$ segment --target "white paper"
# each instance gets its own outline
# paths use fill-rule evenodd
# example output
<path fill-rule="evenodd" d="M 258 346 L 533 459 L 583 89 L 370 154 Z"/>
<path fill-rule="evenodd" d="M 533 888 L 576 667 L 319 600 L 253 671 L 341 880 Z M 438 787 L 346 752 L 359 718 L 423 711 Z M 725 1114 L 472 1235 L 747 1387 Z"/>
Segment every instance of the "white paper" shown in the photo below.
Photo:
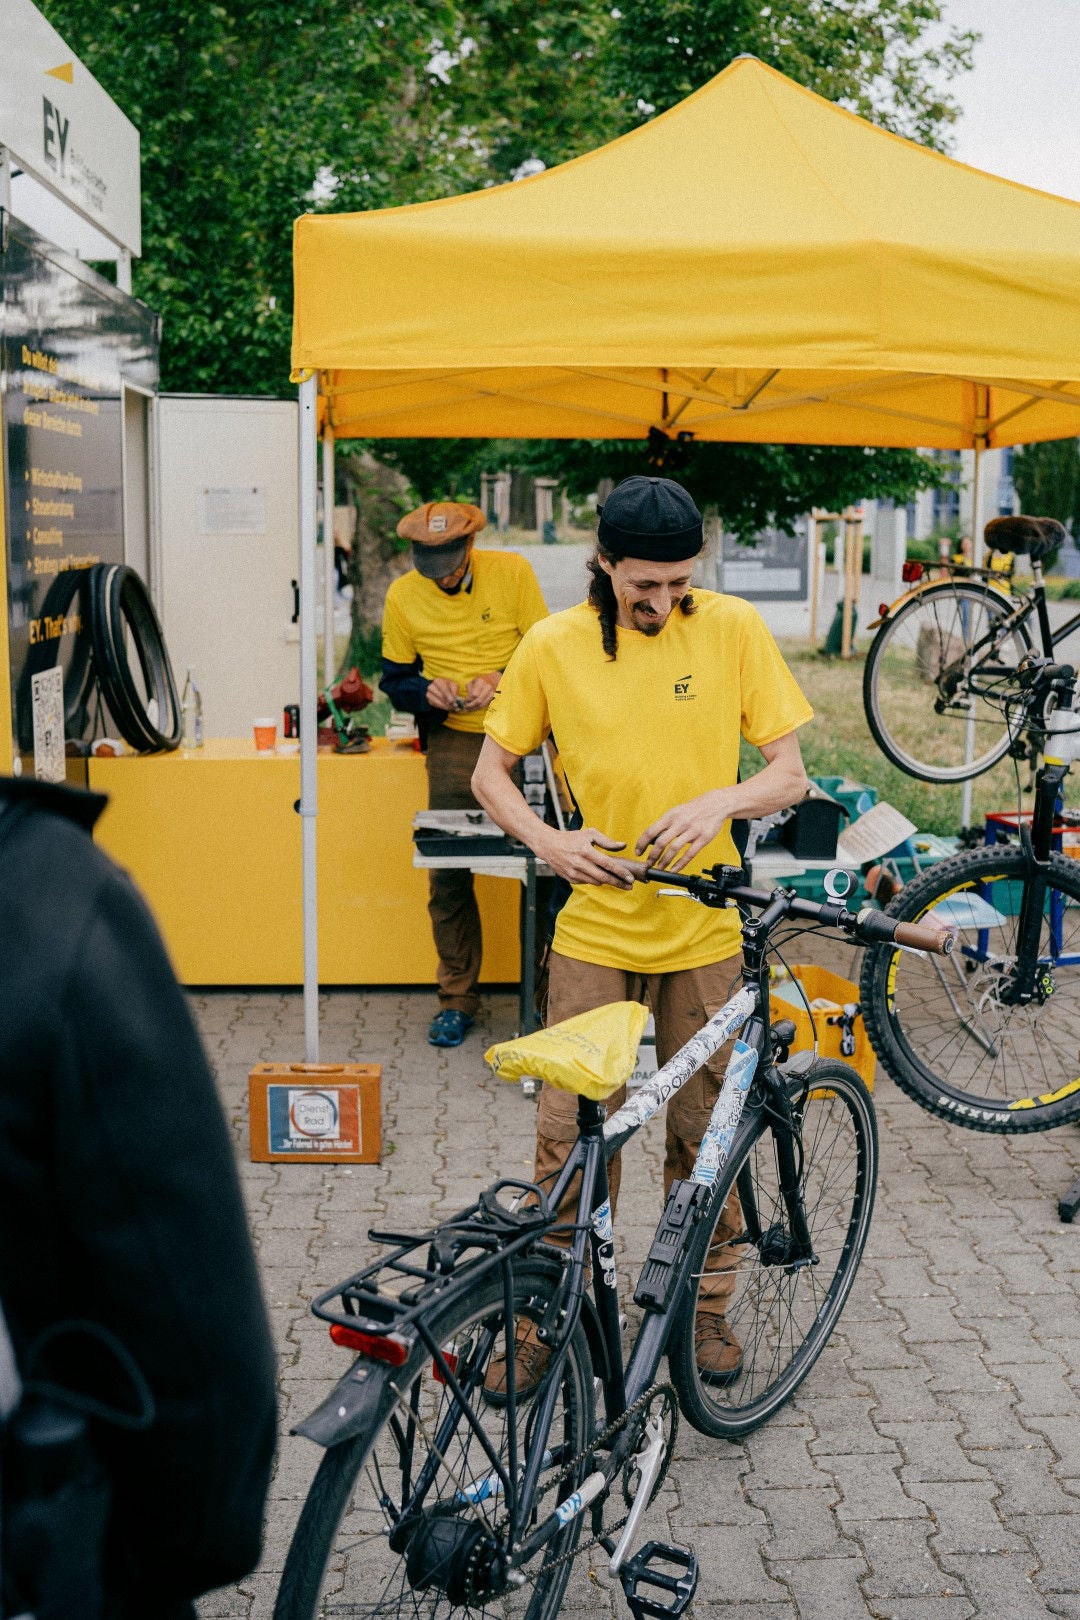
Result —
<path fill-rule="evenodd" d="M 886 802 L 878 802 L 843 831 L 838 840 L 837 851 L 840 862 L 845 865 L 859 866 L 868 861 L 878 859 L 917 832 L 917 826 Z"/>
<path fill-rule="evenodd" d="M 63 782 L 66 776 L 64 722 L 64 703 L 63 672 L 58 666 L 34 675 L 31 679 L 32 712 L 34 744 L 35 775 L 37 779 L 50 782 Z"/>

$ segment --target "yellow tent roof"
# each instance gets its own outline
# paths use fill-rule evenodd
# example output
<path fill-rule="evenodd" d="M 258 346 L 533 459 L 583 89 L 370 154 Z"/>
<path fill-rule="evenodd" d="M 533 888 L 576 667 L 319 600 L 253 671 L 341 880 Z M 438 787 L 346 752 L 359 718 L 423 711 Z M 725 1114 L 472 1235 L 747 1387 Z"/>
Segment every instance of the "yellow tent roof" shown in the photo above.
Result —
<path fill-rule="evenodd" d="M 338 436 L 644 437 L 652 425 L 702 439 L 956 447 L 1009 444 L 1080 434 L 1080 205 L 975 170 L 872 126 L 750 58 L 740 58 L 684 103 L 603 148 L 525 181 L 429 203 L 369 213 L 303 215 L 295 225 L 294 368 L 319 370 Z"/>

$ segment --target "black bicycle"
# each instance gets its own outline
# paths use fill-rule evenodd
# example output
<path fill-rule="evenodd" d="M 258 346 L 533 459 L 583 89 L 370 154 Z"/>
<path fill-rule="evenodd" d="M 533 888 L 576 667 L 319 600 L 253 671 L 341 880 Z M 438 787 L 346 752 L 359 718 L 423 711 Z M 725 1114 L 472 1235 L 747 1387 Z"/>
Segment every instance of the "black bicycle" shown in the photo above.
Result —
<path fill-rule="evenodd" d="M 1016 593 L 1010 572 L 944 564 L 925 580 L 922 563 L 905 563 L 905 580 L 915 588 L 883 611 L 881 622 L 865 659 L 863 693 L 865 713 L 872 735 L 886 757 L 904 772 L 933 783 L 962 782 L 986 771 L 1008 754 L 1034 759 L 1030 731 L 1039 729 L 1038 693 L 1020 688 L 1017 676 L 1034 655 L 1051 660 L 1056 646 L 1080 627 L 1080 612 L 1054 631 L 1050 624 L 1041 559 L 1058 538 L 1045 532 L 1051 520 L 1019 518 L 993 521 L 986 529 L 986 546 L 1000 557 L 1021 552 L 1030 558 L 1034 583 L 1027 590 Z"/>
<path fill-rule="evenodd" d="M 768 959 L 789 924 L 841 930 L 853 937 L 948 952 L 952 938 L 933 926 L 896 922 L 875 911 L 850 912 L 840 897 L 819 906 L 779 888 L 768 894 L 745 886 L 741 869 L 715 868 L 707 875 L 641 874 L 710 906 L 738 905 L 743 917 L 743 984 L 731 1001 L 606 1123 L 600 1103 L 579 1097 L 579 1140 L 551 1188 L 501 1180 L 464 1212 L 425 1234 L 370 1233 L 390 1251 L 315 1302 L 313 1310 L 355 1360 L 325 1402 L 295 1430 L 326 1449 L 291 1543 L 275 1610 L 277 1620 L 343 1615 L 396 1616 L 488 1612 L 545 1620 L 557 1614 L 574 1559 L 593 1546 L 602 1547 L 636 1617 L 682 1614 L 694 1593 L 698 1566 L 690 1550 L 653 1541 L 638 1547 L 642 1516 L 668 1469 L 679 1411 L 704 1434 L 735 1439 L 767 1420 L 804 1380 L 829 1339 L 852 1285 L 868 1232 L 878 1168 L 873 1104 L 859 1076 L 843 1063 L 788 1056 L 795 1025 L 769 1019 Z M 606 1162 L 722 1044 L 738 1036 L 692 1177 L 673 1186 L 633 1295 L 642 1317 L 627 1359 L 624 1355 Z M 742 1360 L 721 1375 L 698 1367 L 694 1318 L 718 1291 Z M 561 1223 L 556 1211 L 579 1176 L 574 1218 Z M 666 1354 L 671 1382 L 657 1376 Z"/>
<path fill-rule="evenodd" d="M 948 961 L 902 955 L 886 943 L 868 949 L 862 967 L 861 1005 L 873 1048 L 899 1086 L 929 1111 L 977 1129 L 1009 1134 L 1049 1129 L 1080 1118 L 1080 864 L 1052 848 L 1065 777 L 1080 753 L 1080 716 L 1074 710 L 1076 678 L 1073 668 L 1033 657 L 1015 675 L 1029 736 L 1046 759 L 1036 774 L 1034 806 L 1029 825 L 1018 813 L 1014 838 L 946 859 L 904 887 L 886 911 L 897 922 L 933 922 L 954 932 L 957 946 Z"/>

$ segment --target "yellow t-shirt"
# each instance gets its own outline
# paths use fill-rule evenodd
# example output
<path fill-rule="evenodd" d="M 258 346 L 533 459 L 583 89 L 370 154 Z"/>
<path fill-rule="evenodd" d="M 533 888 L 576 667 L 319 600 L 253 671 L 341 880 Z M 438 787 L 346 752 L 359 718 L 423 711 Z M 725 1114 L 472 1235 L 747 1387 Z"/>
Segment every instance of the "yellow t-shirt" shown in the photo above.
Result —
<path fill-rule="evenodd" d="M 445 676 L 456 681 L 462 696 L 474 676 L 505 669 L 525 632 L 548 615 L 532 566 L 517 553 L 474 550 L 471 561 L 472 587 L 449 595 L 414 569 L 395 580 L 387 591 L 383 613 L 382 652 L 386 659 L 408 665 L 420 656 L 424 676 L 430 680 Z M 451 712 L 444 723 L 451 728 L 474 733 L 484 731 L 484 709 L 463 713 Z"/>
<path fill-rule="evenodd" d="M 756 609 L 742 599 L 694 589 L 695 613 L 673 612 L 658 637 L 619 628 L 616 661 L 605 656 L 596 612 L 587 603 L 553 615 L 528 633 L 509 664 L 486 716 L 486 731 L 513 754 L 527 755 L 551 732 L 584 822 L 625 843 L 630 856 L 639 834 L 665 811 L 712 789 L 737 783 L 740 735 L 758 747 L 776 740 L 810 720 L 813 713 Z M 741 946 L 739 918 L 735 910 L 711 910 L 689 900 L 662 898 L 651 882 L 623 892 L 611 886 L 577 885 L 559 916 L 553 945 L 561 954 L 592 963 L 646 973 L 677 971 L 700 966 L 737 954 Z M 739 864 L 728 824 L 690 864 L 688 871 L 702 871 L 717 863 Z"/>

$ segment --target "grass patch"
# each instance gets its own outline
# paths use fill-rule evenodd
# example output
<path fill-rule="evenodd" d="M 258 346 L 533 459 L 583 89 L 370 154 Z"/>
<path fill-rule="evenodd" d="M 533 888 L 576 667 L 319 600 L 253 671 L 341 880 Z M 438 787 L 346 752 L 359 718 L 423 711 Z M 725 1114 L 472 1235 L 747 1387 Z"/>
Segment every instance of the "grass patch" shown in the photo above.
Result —
<path fill-rule="evenodd" d="M 863 659 L 825 660 L 804 646 L 788 643 L 783 648 L 787 661 L 815 711 L 815 719 L 800 732 L 804 760 L 811 775 L 841 775 L 875 788 L 879 796 L 907 816 L 921 830 L 947 836 L 959 832 L 962 786 L 924 783 L 890 765 L 876 746 L 867 726 L 862 701 Z M 973 781 L 972 821 L 980 827 L 987 811 L 1016 809 L 1016 781 L 1013 762 L 1006 760 Z M 747 749 L 743 769 L 748 773 L 761 766 L 757 750 Z M 1021 775 L 1026 780 L 1026 764 Z M 1030 808 L 1030 794 L 1025 801 Z"/>

